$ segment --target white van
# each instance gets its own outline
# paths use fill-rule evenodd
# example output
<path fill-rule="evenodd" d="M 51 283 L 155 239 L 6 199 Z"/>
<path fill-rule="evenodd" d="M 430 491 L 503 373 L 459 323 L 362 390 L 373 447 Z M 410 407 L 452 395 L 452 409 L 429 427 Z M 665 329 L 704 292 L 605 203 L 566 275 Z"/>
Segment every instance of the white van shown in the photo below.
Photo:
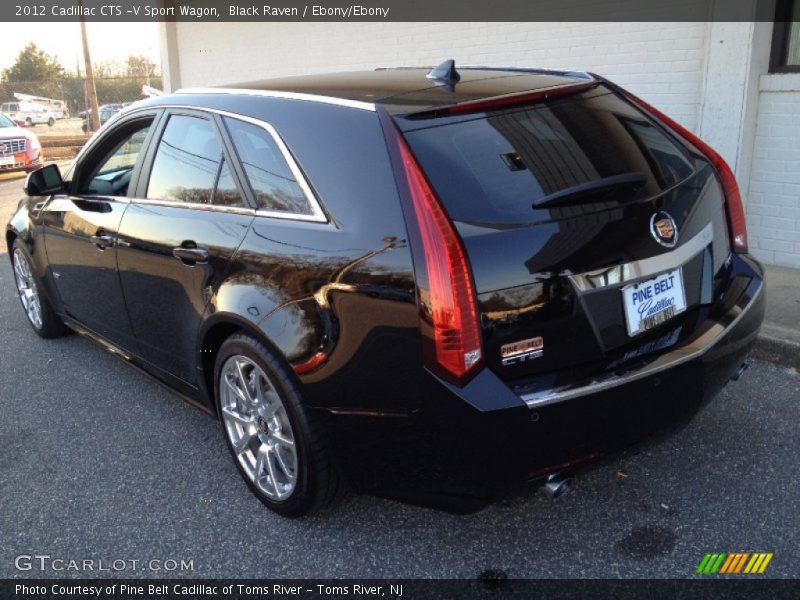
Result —
<path fill-rule="evenodd" d="M 30 102 L 8 102 L 0 104 L 0 112 L 4 113 L 15 120 L 24 121 L 27 126 L 46 123 L 50 126 L 54 125 L 57 117 L 54 111 L 41 104 Z"/>

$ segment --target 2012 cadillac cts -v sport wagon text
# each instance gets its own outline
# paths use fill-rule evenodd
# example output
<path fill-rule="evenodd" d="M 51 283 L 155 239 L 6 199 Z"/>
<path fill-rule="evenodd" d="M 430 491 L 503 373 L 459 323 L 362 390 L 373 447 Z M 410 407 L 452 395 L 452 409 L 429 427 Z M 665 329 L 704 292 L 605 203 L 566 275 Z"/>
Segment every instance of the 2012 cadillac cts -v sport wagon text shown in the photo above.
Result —
<path fill-rule="evenodd" d="M 346 484 L 356 489 L 458 511 L 473 510 L 515 485 L 530 481 L 558 488 L 561 476 L 685 423 L 741 369 L 764 315 L 763 270 L 749 253 L 741 199 L 733 174 L 719 155 L 691 133 L 637 97 L 594 74 L 527 69 L 455 68 L 450 60 L 434 69 L 394 69 L 255 82 L 229 88 L 191 89 L 137 103 L 116 116 L 87 144 L 63 178 L 53 164 L 31 174 L 6 238 L 22 305 L 35 332 L 47 338 L 75 329 L 113 351 L 220 419 L 234 461 L 250 488 L 268 507 L 286 516 L 302 515 L 329 504 Z"/>

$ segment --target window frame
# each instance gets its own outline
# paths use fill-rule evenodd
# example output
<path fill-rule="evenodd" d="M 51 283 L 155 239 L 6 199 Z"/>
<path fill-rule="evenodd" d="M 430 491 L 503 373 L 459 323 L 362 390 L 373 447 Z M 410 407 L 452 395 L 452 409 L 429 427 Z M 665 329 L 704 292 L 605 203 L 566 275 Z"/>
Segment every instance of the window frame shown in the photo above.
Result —
<path fill-rule="evenodd" d="M 142 169 L 139 175 L 135 195 L 131 200 L 137 203 L 159 205 L 209 211 L 232 212 L 282 220 L 329 224 L 330 220 L 304 173 L 278 132 L 271 124 L 263 120 L 219 109 L 190 105 L 179 105 L 172 104 L 159 106 L 165 111 L 159 120 L 149 144 Z M 174 115 L 194 116 L 210 120 L 214 126 L 223 150 L 223 157 L 228 163 L 233 178 L 240 193 L 248 206 L 244 208 L 202 203 L 178 202 L 145 198 L 151 170 L 158 146 L 169 118 Z M 222 118 L 232 118 L 261 127 L 270 134 L 281 152 L 312 210 L 312 214 L 272 211 L 258 208 L 255 197 L 240 163 L 239 158 Z"/>
<path fill-rule="evenodd" d="M 769 66 L 769 73 L 800 73 L 800 64 L 794 65 L 785 64 L 788 49 L 789 35 L 791 29 L 792 23 L 791 19 L 795 2 L 800 2 L 800 0 L 777 0 L 776 5 L 771 48 Z"/>
<path fill-rule="evenodd" d="M 147 204 L 201 210 L 211 210 L 249 214 L 253 209 L 252 201 L 245 192 L 239 173 L 234 168 L 230 169 L 234 183 L 244 203 L 241 207 L 214 204 L 215 203 L 185 202 L 154 198 L 147 198 L 147 192 L 156 155 L 170 118 L 174 116 L 182 116 L 198 118 L 209 122 L 219 143 L 222 154 L 220 163 L 214 181 L 212 192 L 216 194 L 221 164 L 226 161 L 230 167 L 232 163 L 230 152 L 219 123 L 212 111 L 200 110 L 191 107 L 170 107 L 165 110 L 151 141 L 148 148 L 143 167 L 137 185 L 136 193 L 132 200 L 138 204 Z"/>
<path fill-rule="evenodd" d="M 257 214 L 279 218 L 288 218 L 323 222 L 327 222 L 327 218 L 305 176 L 285 143 L 274 127 L 266 122 L 243 116 L 220 112 L 221 120 L 221 125 L 230 143 L 231 150 L 236 159 L 235 163 L 242 173 L 242 179 L 253 199 Z M 272 139 L 282 156 L 294 178 L 295 182 L 303 193 L 312 213 L 295 213 L 288 211 L 277 211 L 258 207 L 257 195 L 244 169 L 242 160 L 238 150 L 233 142 L 233 138 L 224 119 L 231 119 L 252 125 L 265 131 Z"/>
<path fill-rule="evenodd" d="M 93 177 L 105 163 L 103 161 L 119 148 L 129 136 L 125 132 L 135 123 L 150 120 L 149 130 L 142 144 L 142 150 L 137 157 L 133 170 L 126 195 L 114 197 L 129 199 L 133 197 L 138 186 L 138 181 L 143 170 L 145 158 L 151 146 L 154 134 L 159 129 L 163 111 L 150 109 L 123 115 L 117 119 L 109 120 L 101 130 L 101 134 L 94 137 L 80 152 L 64 176 L 70 195 L 83 198 L 110 197 L 99 194 L 90 194 L 80 191 L 78 183 L 86 181 L 86 177 Z"/>

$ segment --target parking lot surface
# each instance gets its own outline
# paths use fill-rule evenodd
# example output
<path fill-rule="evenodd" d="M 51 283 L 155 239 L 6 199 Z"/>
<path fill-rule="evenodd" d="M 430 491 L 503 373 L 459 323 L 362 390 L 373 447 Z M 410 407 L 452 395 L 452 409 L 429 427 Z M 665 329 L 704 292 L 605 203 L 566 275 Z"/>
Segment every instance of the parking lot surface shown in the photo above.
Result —
<path fill-rule="evenodd" d="M 64 572 L 15 569 L 15 557 L 42 553 L 62 560 L 191 561 L 193 571 L 148 570 L 145 564 L 115 574 L 119 576 L 270 577 L 445 577 L 474 578 L 488 570 L 502 571 L 510 577 L 691 577 L 706 552 L 771 552 L 775 555 L 763 577 L 800 577 L 800 488 L 796 478 L 800 459 L 800 375 L 795 370 L 756 361 L 741 381 L 732 383 L 689 427 L 665 442 L 583 475 L 565 497 L 552 501 L 532 491 L 505 499 L 473 515 L 457 516 L 367 496 L 351 495 L 331 511 L 303 520 L 285 520 L 268 512 L 248 491 L 231 462 L 218 424 L 77 334 L 54 341 L 41 340 L 31 330 L 19 305 L 5 245 L 0 252 L 0 577 L 63 576 Z M 6 223 L 20 195 L 21 179 L 0 175 L 0 223 Z"/>

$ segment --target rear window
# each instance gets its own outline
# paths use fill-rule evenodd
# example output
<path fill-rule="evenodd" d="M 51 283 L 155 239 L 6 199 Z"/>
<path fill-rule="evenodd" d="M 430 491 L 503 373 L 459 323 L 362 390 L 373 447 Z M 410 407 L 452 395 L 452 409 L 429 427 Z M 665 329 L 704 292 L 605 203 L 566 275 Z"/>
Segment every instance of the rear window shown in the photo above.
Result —
<path fill-rule="evenodd" d="M 689 177 L 694 170 L 683 149 L 639 111 L 611 93 L 591 97 L 577 96 L 524 110 L 506 111 L 490 116 L 409 132 L 405 137 L 452 218 L 459 221 L 479 223 L 525 223 L 535 219 L 534 211 L 578 203 L 628 201 L 655 196 Z"/>

